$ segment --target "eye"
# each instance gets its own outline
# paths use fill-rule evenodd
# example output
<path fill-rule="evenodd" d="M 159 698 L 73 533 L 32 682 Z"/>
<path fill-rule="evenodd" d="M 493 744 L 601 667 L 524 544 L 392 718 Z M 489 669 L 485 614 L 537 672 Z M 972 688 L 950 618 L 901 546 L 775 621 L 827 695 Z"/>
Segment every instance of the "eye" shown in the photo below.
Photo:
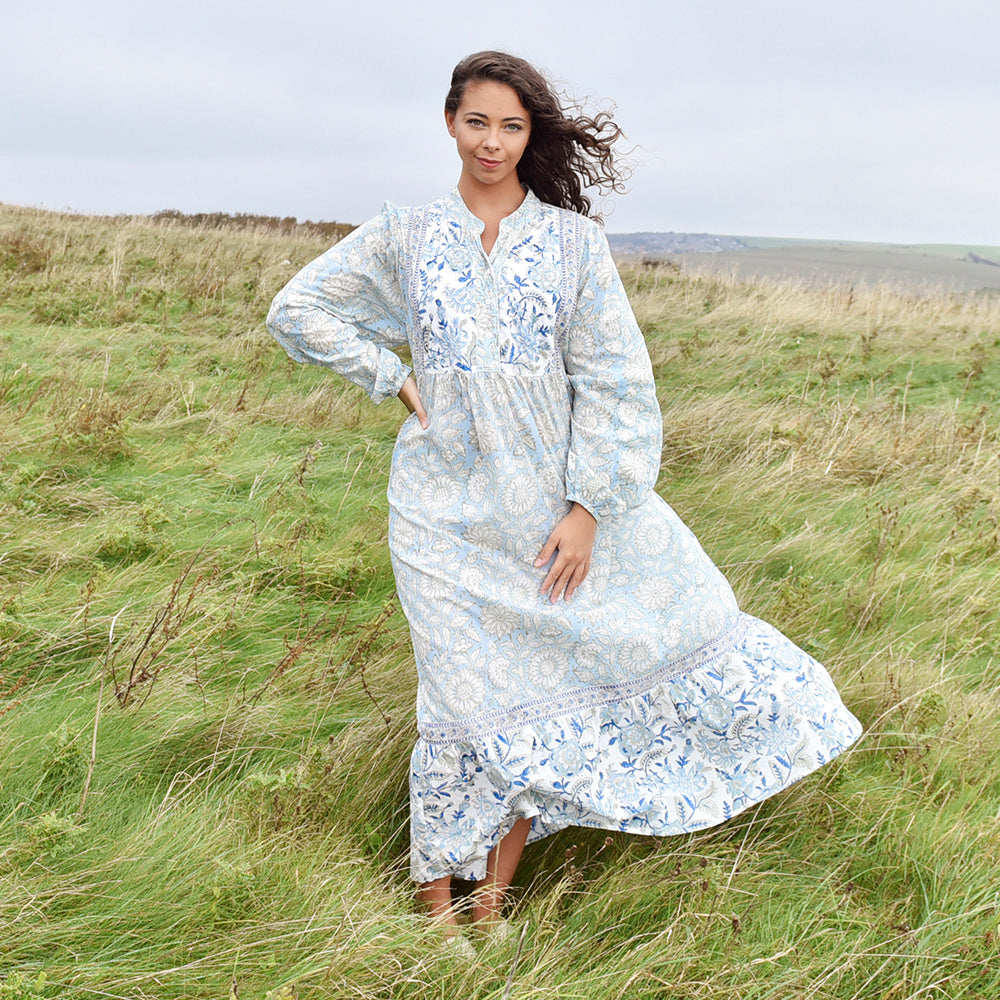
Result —
<path fill-rule="evenodd" d="M 475 118 L 466 119 L 466 125 L 473 127 L 483 127 L 484 123 L 481 119 Z"/>
<path fill-rule="evenodd" d="M 510 123 L 504 127 L 508 131 L 515 132 L 520 132 L 523 128 L 522 124 L 517 123 Z"/>

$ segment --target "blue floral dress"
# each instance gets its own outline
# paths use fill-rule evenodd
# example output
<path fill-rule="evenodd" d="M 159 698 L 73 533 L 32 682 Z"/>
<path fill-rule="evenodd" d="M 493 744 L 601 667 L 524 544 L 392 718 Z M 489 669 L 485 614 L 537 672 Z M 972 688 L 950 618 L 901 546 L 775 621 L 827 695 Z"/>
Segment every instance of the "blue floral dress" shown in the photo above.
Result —
<path fill-rule="evenodd" d="M 267 325 L 294 359 L 330 367 L 363 387 L 375 402 L 396 395 L 410 370 L 392 349 L 408 343 L 429 429 L 409 415 L 398 433 L 389 481 L 389 541 L 399 597 L 410 626 L 418 671 L 417 740 L 411 759 L 411 875 L 419 883 L 442 877 L 483 878 L 488 851 L 519 817 L 532 817 L 531 841 L 572 825 L 656 835 L 676 834 L 719 824 L 819 767 L 855 741 L 862 730 L 821 665 L 771 626 L 740 611 L 729 584 L 671 508 L 653 490 L 659 469 L 662 427 L 648 354 L 600 228 L 583 216 L 542 203 L 529 192 L 519 209 L 501 222 L 499 237 L 488 256 L 481 245 L 482 225 L 455 191 L 426 207 L 385 209 L 295 276 L 273 302 Z M 539 590 L 548 569 L 533 566 L 539 549 L 574 500 L 593 512 L 599 526 L 589 575 L 570 602 L 551 603 Z"/>

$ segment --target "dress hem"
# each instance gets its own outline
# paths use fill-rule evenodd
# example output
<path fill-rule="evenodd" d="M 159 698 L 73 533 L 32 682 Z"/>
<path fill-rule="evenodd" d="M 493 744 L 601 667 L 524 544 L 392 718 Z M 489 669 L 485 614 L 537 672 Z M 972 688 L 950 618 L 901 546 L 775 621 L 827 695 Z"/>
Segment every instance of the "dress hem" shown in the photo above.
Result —
<path fill-rule="evenodd" d="M 411 759 L 411 877 L 421 883 L 448 874 L 461 878 L 481 878 L 489 851 L 518 817 L 533 817 L 530 843 L 570 826 L 658 836 L 675 836 L 717 826 L 817 770 L 855 743 L 863 727 L 843 703 L 830 676 L 821 665 L 768 623 L 741 612 L 737 625 L 685 657 L 686 670 L 662 671 L 657 684 L 646 674 L 642 692 L 526 723 L 492 735 L 481 731 L 465 741 L 437 744 L 418 738 Z"/>
<path fill-rule="evenodd" d="M 718 827 L 786 790 L 849 750 L 863 734 L 863 729 L 855 720 L 856 728 L 848 732 L 847 737 L 841 745 L 831 748 L 826 759 L 811 766 L 805 766 L 792 770 L 781 785 L 761 789 L 759 794 L 715 818 L 679 824 L 674 828 L 655 831 L 632 828 L 634 824 L 603 822 L 582 818 L 571 820 L 565 817 L 539 825 L 534 822 L 542 816 L 541 810 L 522 813 L 515 810 L 508 814 L 492 841 L 482 845 L 482 856 L 462 871 L 450 870 L 420 869 L 411 863 L 410 877 L 417 885 L 445 877 L 453 877 L 465 881 L 479 881 L 486 876 L 486 856 L 518 818 L 532 819 L 532 827 L 526 841 L 527 845 L 534 843 L 573 827 L 644 836 L 664 838 L 696 833 Z"/>

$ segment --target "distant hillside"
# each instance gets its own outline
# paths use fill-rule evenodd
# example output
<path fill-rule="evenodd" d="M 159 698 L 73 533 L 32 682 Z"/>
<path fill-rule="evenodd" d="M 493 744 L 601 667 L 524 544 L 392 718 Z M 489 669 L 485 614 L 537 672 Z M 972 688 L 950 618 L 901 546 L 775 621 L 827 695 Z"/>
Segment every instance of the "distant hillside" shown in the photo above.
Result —
<path fill-rule="evenodd" d="M 708 234 L 695 234 L 666 232 L 640 232 L 624 234 L 608 234 L 608 241 L 613 252 L 621 254 L 646 254 L 691 253 L 746 250 L 748 245 L 740 239 L 733 237 Z"/>
<path fill-rule="evenodd" d="M 747 280 L 769 279 L 813 283 L 822 285 L 889 284 L 911 290 L 977 291 L 1000 288 L 1000 248 L 979 246 L 895 244 L 852 241 L 722 235 L 642 232 L 626 234 L 607 234 L 611 249 L 619 258 L 639 257 L 671 261 L 685 272 L 727 274 Z"/>
<path fill-rule="evenodd" d="M 978 263 L 996 267 L 1000 267 L 1000 261 L 984 257 L 970 250 L 966 255 L 964 259 L 972 263 Z"/>

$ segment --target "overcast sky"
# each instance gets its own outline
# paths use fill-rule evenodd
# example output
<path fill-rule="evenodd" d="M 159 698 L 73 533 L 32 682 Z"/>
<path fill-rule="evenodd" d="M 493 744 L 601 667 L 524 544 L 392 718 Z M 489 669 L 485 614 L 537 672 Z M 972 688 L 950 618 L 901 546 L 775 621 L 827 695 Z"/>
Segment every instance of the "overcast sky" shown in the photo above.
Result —
<path fill-rule="evenodd" d="M 512 0 L 474 3 L 431 0 L 395 5 L 372 0 L 170 0 L 159 5 L 130 0 L 50 0 L 46 4 L 5 3 L 0 112 L 0 202 L 91 212 L 228 211 L 358 222 L 376 213 L 385 199 L 406 205 L 431 200 L 455 185 L 459 162 L 443 124 L 442 105 L 453 65 L 468 52 L 499 47 L 532 60 L 577 97 L 617 104 L 617 119 L 637 148 L 629 194 L 616 197 L 606 225 L 612 233 L 641 230 L 1000 245 L 1000 4 L 993 0 L 793 0 Z"/>

